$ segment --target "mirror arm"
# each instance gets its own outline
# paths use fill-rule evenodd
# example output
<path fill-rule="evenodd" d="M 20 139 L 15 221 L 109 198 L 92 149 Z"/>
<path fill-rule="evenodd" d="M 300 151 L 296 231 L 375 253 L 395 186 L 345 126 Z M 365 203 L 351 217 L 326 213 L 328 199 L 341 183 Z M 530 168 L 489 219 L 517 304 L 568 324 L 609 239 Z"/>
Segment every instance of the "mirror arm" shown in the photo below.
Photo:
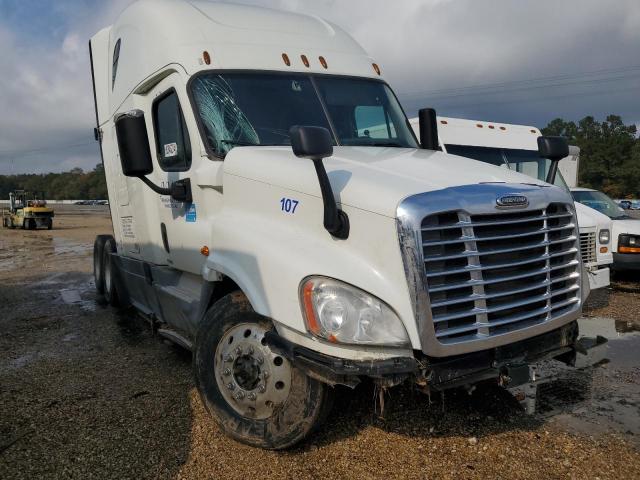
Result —
<path fill-rule="evenodd" d="M 137 177 L 144 182 L 150 189 L 157 193 L 161 195 L 167 195 L 167 196 L 171 195 L 171 189 L 169 188 L 164 188 L 157 185 L 150 181 L 147 177 L 143 176 L 139 176 Z"/>
<path fill-rule="evenodd" d="M 181 202 L 190 203 L 193 201 L 190 179 L 186 179 L 178 180 L 172 183 L 169 188 L 164 188 L 157 185 L 152 182 L 145 176 L 138 176 L 138 178 L 157 194 L 169 196 L 174 200 Z"/>
<path fill-rule="evenodd" d="M 555 181 L 557 174 L 559 162 L 558 160 L 552 160 L 548 174 L 545 182 L 553 185 Z"/>
<path fill-rule="evenodd" d="M 336 238 L 343 239 L 348 238 L 350 228 L 348 216 L 345 212 L 337 208 L 332 188 L 325 168 L 321 159 L 313 159 L 313 161 L 318 178 L 322 195 L 324 208 L 324 226 L 327 231 Z"/>

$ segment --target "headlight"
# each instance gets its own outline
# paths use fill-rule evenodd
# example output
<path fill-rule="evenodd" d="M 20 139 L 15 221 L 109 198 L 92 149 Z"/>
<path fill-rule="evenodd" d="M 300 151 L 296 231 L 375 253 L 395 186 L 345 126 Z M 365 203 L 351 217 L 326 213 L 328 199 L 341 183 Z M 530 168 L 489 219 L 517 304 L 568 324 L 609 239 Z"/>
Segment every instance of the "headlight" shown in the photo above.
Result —
<path fill-rule="evenodd" d="M 608 244 L 610 241 L 610 230 L 608 229 L 601 229 L 599 233 L 599 242 L 602 244 Z"/>
<path fill-rule="evenodd" d="M 313 277 L 304 281 L 301 288 L 301 301 L 307 329 L 314 335 L 335 343 L 398 346 L 408 345 L 409 339 L 403 324 L 390 307 L 375 297 L 357 288 L 336 280 L 322 277 Z"/>

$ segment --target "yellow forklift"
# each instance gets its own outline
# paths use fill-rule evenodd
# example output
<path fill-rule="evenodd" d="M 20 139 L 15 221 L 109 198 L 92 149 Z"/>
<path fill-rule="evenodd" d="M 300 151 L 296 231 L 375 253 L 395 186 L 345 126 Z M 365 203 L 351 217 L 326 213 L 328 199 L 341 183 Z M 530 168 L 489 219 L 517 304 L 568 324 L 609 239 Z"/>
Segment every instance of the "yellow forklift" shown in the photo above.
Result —
<path fill-rule="evenodd" d="M 16 190 L 9 193 L 10 206 L 8 210 L 3 210 L 2 220 L 4 228 L 20 228 L 32 230 L 39 228 L 43 228 L 52 229 L 53 223 L 54 212 L 52 208 L 48 207 L 45 199 L 44 192 L 30 192 L 23 190 Z"/>

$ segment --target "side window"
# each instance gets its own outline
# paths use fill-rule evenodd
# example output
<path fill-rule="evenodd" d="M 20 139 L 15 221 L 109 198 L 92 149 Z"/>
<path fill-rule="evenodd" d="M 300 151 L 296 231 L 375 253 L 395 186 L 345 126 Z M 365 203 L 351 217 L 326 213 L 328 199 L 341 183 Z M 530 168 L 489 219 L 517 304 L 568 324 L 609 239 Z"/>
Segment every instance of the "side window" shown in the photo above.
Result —
<path fill-rule="evenodd" d="M 113 90 L 115 83 L 116 78 L 119 59 L 121 46 L 121 39 L 118 39 L 115 45 L 113 54 L 112 67 L 112 90 Z"/>
<path fill-rule="evenodd" d="M 176 91 L 172 89 L 154 101 L 153 108 L 153 120 L 158 161 L 161 168 L 166 171 L 187 171 L 191 165 L 191 153 L 190 140 Z"/>
<path fill-rule="evenodd" d="M 388 117 L 384 108 L 381 104 L 375 106 L 357 106 L 355 109 L 355 120 L 358 133 L 358 137 L 368 137 L 376 139 L 386 139 L 397 138 L 394 125 Z"/>

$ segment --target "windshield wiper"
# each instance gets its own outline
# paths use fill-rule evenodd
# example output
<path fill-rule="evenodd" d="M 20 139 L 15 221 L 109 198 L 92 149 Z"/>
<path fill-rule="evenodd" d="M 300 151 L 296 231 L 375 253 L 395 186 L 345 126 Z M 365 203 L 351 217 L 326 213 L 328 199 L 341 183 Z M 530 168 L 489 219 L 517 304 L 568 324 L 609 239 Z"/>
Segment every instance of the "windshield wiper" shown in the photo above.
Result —
<path fill-rule="evenodd" d="M 402 147 L 404 146 L 399 143 L 395 142 L 376 142 L 372 143 L 368 146 L 385 147 Z"/>
<path fill-rule="evenodd" d="M 259 146 L 262 144 L 232 140 L 230 140 L 224 139 L 219 142 L 223 143 L 236 146 Z"/>

